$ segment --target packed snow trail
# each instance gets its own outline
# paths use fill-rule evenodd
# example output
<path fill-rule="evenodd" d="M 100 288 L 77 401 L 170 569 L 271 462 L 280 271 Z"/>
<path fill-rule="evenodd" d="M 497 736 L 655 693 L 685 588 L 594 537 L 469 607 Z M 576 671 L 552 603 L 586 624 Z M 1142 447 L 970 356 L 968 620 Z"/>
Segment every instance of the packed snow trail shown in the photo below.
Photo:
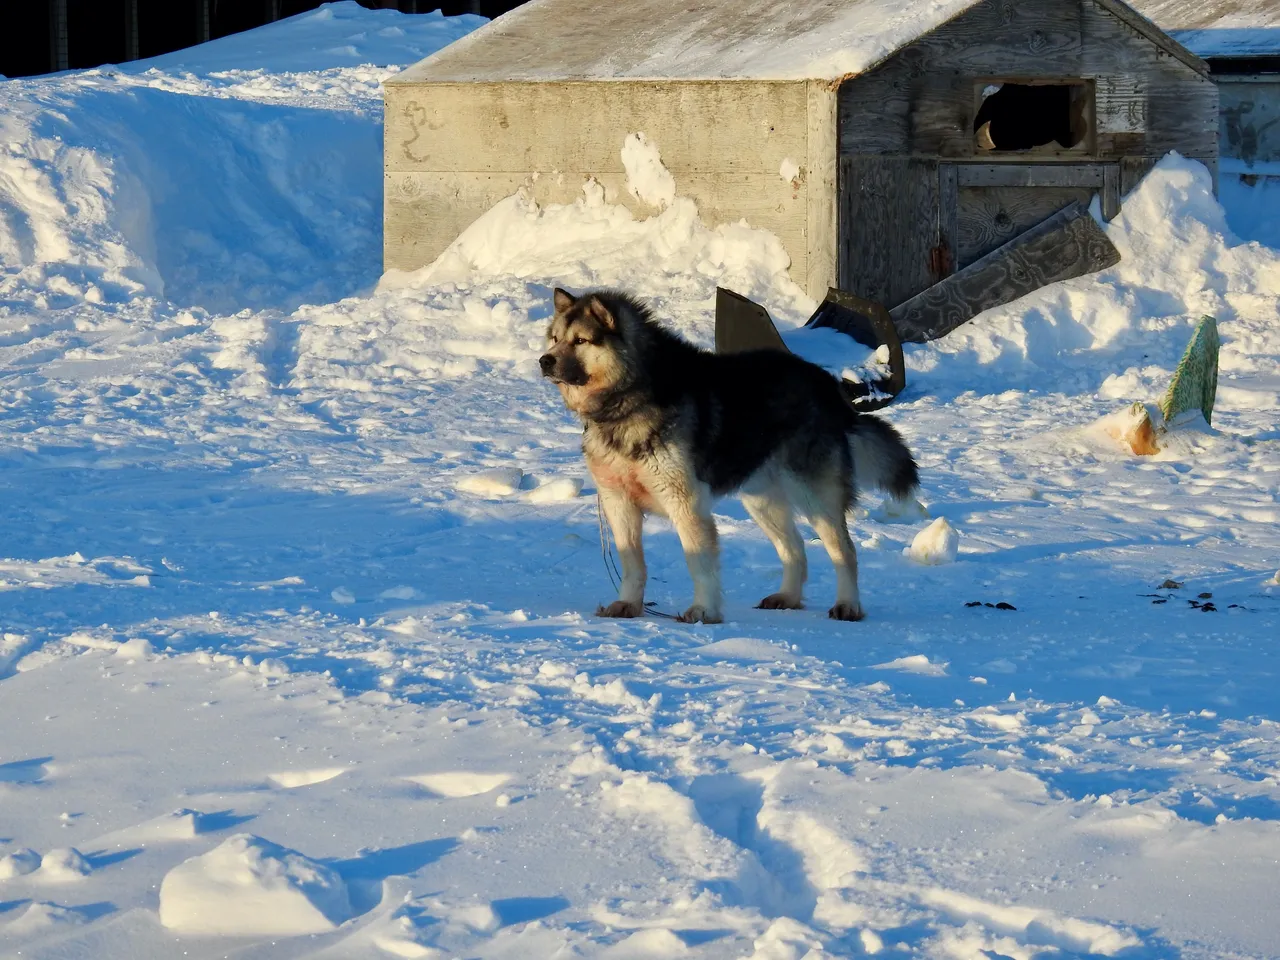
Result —
<path fill-rule="evenodd" d="M 819 609 L 777 614 L 750 606 L 777 584 L 777 555 L 735 501 L 719 504 L 728 622 L 712 627 L 591 617 L 609 591 L 577 426 L 535 368 L 553 284 L 625 284 L 690 336 L 709 343 L 717 282 L 765 302 L 789 335 L 814 305 L 790 282 L 777 240 L 741 224 L 707 229 L 680 191 L 654 219 L 637 221 L 589 182 L 577 205 L 542 209 L 517 196 L 483 218 L 430 270 L 378 278 L 379 79 L 480 21 L 368 11 L 346 2 L 147 64 L 0 85 L 0 705 L 0 954 L 27 957 L 838 957 L 1275 957 L 1280 937 L 1272 896 L 1280 854 L 1280 752 L 1277 701 L 1280 541 L 1280 253 L 1236 239 L 1201 166 L 1168 157 L 1107 229 L 1126 259 L 1112 271 L 1045 289 L 908 353 L 909 389 L 886 413 L 919 455 L 929 511 L 960 536 L 953 562 L 923 565 L 904 555 L 931 520 L 897 522 L 872 500 L 855 517 L 867 621 L 832 625 Z M 1159 394 L 1202 312 L 1222 330 L 1222 380 L 1213 426 L 1183 425 L 1156 458 L 1128 456 L 1096 426 L 1097 418 Z M 691 589 L 674 532 L 657 521 L 648 529 L 652 600 L 675 609 Z M 659 145 L 638 143 L 645 177 L 660 185 Z M 831 593 L 830 568 L 814 554 L 811 597 Z"/>

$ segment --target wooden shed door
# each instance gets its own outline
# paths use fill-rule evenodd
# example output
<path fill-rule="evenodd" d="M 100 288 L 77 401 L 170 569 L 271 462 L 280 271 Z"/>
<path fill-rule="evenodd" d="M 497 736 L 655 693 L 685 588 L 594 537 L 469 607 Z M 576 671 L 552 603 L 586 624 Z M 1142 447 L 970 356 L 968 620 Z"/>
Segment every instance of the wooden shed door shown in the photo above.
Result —
<path fill-rule="evenodd" d="M 1095 193 L 1101 195 L 1104 218 L 1109 220 L 1119 209 L 1119 168 L 1117 164 L 1091 162 L 1076 164 L 989 164 L 973 163 L 943 164 L 941 175 L 953 177 L 957 186 L 954 213 L 944 205 L 940 213 L 944 225 L 954 216 L 956 270 L 965 267 L 1076 201 L 1089 205 Z"/>
<path fill-rule="evenodd" d="M 951 268 L 939 234 L 939 164 L 936 160 L 857 155 L 840 157 L 839 178 L 839 287 L 891 308 L 917 294 L 950 273 Z"/>

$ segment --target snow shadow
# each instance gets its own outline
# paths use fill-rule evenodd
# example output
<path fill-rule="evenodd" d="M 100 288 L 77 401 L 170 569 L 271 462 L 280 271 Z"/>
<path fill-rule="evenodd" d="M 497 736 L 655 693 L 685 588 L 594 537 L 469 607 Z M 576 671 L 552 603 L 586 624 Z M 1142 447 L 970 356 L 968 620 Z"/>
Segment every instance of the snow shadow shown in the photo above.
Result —
<path fill-rule="evenodd" d="M 571 905 L 569 900 L 561 896 L 521 897 L 500 899 L 491 901 L 490 905 L 498 917 L 501 927 L 540 920 L 566 909 Z"/>
<path fill-rule="evenodd" d="M 205 833 L 212 833 L 227 830 L 231 828 L 256 819 L 257 814 L 236 814 L 232 809 L 227 809 L 209 813 L 201 814 L 199 819 L 201 831 Z"/>
<path fill-rule="evenodd" d="M 19 761 L 13 761 L 0 764 L 0 782 L 31 784 L 41 782 L 45 774 L 44 766 L 52 762 L 54 758 L 49 756 Z"/>
<path fill-rule="evenodd" d="M 99 869 L 126 861 L 144 852 L 144 848 L 137 847 L 128 849 L 108 852 L 104 851 L 96 851 L 84 854 L 85 859 L 93 870 Z"/>
<path fill-rule="evenodd" d="M 451 852 L 459 845 L 455 838 L 437 838 L 394 847 L 367 851 L 354 858 L 333 862 L 329 864 L 346 879 L 372 879 L 381 880 L 391 876 L 411 874 Z"/>
<path fill-rule="evenodd" d="M 1108 557 L 1108 550 L 1167 542 L 1149 537 L 1013 546 L 939 568 L 922 568 L 904 559 L 888 538 L 909 536 L 910 529 L 881 525 L 884 549 L 859 551 L 867 621 L 833 625 L 824 615 L 835 577 L 820 547 L 810 543 L 809 610 L 755 611 L 758 599 L 776 589 L 780 570 L 774 550 L 752 526 L 721 525 L 727 623 L 717 627 L 690 627 L 648 617 L 632 624 L 597 620 L 593 610 L 614 594 L 600 556 L 594 503 L 587 499 L 538 511 L 459 500 L 430 505 L 412 500 L 412 490 L 343 493 L 287 486 L 283 475 L 271 470 L 122 465 L 114 469 L 70 466 L 70 457 L 0 472 L 0 494 L 11 507 L 5 525 L 6 554 L 32 562 L 30 585 L 6 590 L 7 629 L 30 632 L 34 643 L 105 623 L 149 637 L 155 647 L 265 655 L 257 639 L 277 623 L 286 637 L 330 619 L 331 626 L 440 617 L 442 609 L 467 610 L 474 626 L 457 629 L 485 645 L 499 636 L 570 653 L 589 637 L 691 663 L 694 647 L 742 636 L 819 658 L 851 687 L 883 681 L 917 706 L 951 709 L 955 700 L 982 703 L 1011 692 L 1050 701 L 1091 703 L 1102 695 L 1137 706 L 1183 712 L 1211 707 L 1225 717 L 1268 716 L 1273 699 L 1270 683 L 1280 651 L 1257 640 L 1255 628 L 1274 612 L 1252 596 L 1257 584 L 1207 584 L 1222 611 L 1234 603 L 1245 609 L 1205 614 L 1181 604 L 1151 605 L 1152 583 L 1134 581 Z M 357 692 L 378 689 L 386 664 L 347 648 L 287 641 L 267 653 L 296 670 L 331 670 L 337 684 Z M 646 530 L 651 598 L 664 610 L 682 610 L 692 592 L 678 538 L 666 523 Z M 668 695 L 668 685 L 621 667 L 637 696 Z M 928 657 L 927 674 L 875 667 L 918 656 Z M 971 600 L 1010 602 L 1017 610 L 967 609 Z M 746 523 L 739 504 L 726 500 L 716 511 Z M 84 559 L 44 569 L 42 559 L 77 555 Z M 37 767 L 11 767 L 7 777 L 37 775 Z M 1206 642 L 1217 651 L 1208 661 L 1195 653 Z M 414 698 L 443 695 L 426 688 Z"/>
<path fill-rule="evenodd" d="M 366 851 L 354 858 L 329 863 L 346 881 L 356 915 L 368 912 L 380 903 L 383 895 L 382 882 L 389 877 L 410 875 L 442 858 L 458 847 L 458 841 L 453 838 L 439 838 L 406 844 L 396 847 Z"/>
<path fill-rule="evenodd" d="M 760 827 L 759 817 L 763 807 L 763 783 L 733 773 L 699 775 L 690 782 L 687 791 L 703 824 L 726 840 L 755 854 L 766 875 L 751 883 L 742 881 L 753 878 L 739 878 L 738 882 L 716 881 L 707 886 L 729 902 L 753 905 L 770 917 L 790 916 L 806 920 L 811 918 L 817 903 L 818 891 L 808 879 L 805 855 Z"/>

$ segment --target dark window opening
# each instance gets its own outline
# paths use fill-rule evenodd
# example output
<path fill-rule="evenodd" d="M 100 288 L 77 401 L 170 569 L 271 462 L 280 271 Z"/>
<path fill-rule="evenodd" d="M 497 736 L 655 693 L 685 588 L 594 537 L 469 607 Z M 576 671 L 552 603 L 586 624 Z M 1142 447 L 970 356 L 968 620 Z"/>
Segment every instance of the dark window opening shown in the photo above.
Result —
<path fill-rule="evenodd" d="M 1087 151 L 1090 115 L 1090 86 L 1084 83 L 1036 84 L 992 82 L 980 85 L 978 91 L 979 104 L 973 126 L 976 146 L 979 151 L 1023 151 L 1041 148 Z"/>

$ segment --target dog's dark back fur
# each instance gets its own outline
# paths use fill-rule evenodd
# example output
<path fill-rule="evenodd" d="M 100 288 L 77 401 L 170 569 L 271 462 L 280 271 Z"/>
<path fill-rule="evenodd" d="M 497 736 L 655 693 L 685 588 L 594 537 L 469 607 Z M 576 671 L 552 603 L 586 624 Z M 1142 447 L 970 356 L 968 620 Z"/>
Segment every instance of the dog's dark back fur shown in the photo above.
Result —
<path fill-rule="evenodd" d="M 718 495 L 736 490 L 772 456 L 778 455 L 799 474 L 808 474 L 835 455 L 843 458 L 846 469 L 856 475 L 847 438 L 863 434 L 884 441 L 884 448 L 907 450 L 896 430 L 884 421 L 855 411 L 844 397 L 834 376 L 795 355 L 774 351 L 752 351 L 721 356 L 696 347 L 659 323 L 644 305 L 615 290 L 593 292 L 619 321 L 618 330 L 605 335 L 618 337 L 631 378 L 602 399 L 600 412 L 591 418 L 607 435 L 609 420 L 623 418 L 648 405 L 660 412 L 654 441 L 686 424 L 691 428 L 697 475 Z M 904 496 L 918 485 L 917 467 L 908 453 L 892 464 L 880 483 L 894 496 Z M 645 452 L 625 449 L 628 456 Z"/>

